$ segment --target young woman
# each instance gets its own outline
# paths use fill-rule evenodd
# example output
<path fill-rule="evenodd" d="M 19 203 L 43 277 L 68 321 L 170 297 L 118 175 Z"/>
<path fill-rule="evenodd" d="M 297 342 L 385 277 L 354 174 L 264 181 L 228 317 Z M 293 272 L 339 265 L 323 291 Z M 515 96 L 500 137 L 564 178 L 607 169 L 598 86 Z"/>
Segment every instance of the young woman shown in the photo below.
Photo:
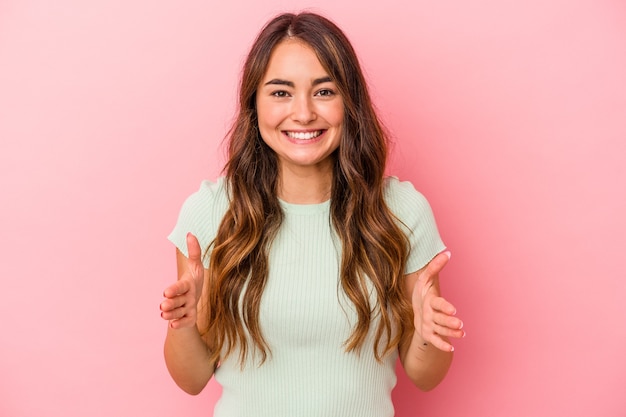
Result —
<path fill-rule="evenodd" d="M 229 135 L 229 158 L 223 176 L 215 182 L 206 182 L 184 202 L 178 222 L 169 238 L 177 246 L 178 281 L 165 290 L 160 314 L 169 324 L 165 344 L 165 361 L 172 377 L 184 391 L 197 395 L 214 374 L 223 389 L 214 417 L 239 416 L 303 417 L 310 416 L 375 417 L 394 416 L 390 393 L 396 382 L 394 367 L 398 357 L 411 380 L 422 390 L 432 389 L 443 379 L 451 363 L 453 348 L 448 339 L 464 337 L 462 321 L 455 316 L 455 307 L 439 295 L 438 274 L 449 259 L 427 201 L 408 183 L 384 175 L 387 152 L 386 137 L 373 108 L 355 52 L 341 30 L 326 18 L 310 13 L 280 15 L 269 22 L 259 34 L 245 62 L 240 89 L 239 114 Z"/>

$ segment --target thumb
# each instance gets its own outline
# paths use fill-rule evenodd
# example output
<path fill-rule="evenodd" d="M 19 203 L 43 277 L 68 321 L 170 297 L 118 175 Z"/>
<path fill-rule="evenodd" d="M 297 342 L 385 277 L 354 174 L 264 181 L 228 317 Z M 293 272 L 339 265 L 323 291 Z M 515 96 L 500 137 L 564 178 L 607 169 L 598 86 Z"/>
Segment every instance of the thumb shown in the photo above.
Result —
<path fill-rule="evenodd" d="M 446 265 L 450 259 L 451 255 L 451 251 L 444 251 L 435 256 L 429 263 L 425 271 L 425 275 L 429 276 L 433 276 L 439 274 L 443 269 Z"/>
<path fill-rule="evenodd" d="M 189 265 L 198 264 L 202 265 L 201 257 L 202 253 L 200 245 L 196 237 L 192 233 L 188 233 L 186 237 L 187 248 L 188 252 Z"/>

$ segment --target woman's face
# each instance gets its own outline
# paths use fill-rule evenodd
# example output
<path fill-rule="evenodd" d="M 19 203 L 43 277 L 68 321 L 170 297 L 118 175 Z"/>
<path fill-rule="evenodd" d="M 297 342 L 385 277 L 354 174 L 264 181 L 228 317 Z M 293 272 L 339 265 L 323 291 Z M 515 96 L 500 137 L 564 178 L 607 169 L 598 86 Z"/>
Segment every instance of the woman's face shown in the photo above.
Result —
<path fill-rule="evenodd" d="M 259 130 L 264 142 L 277 153 L 280 164 L 281 172 L 300 172 L 304 169 L 325 172 L 332 170 L 332 162 L 329 157 L 338 147 L 340 143 L 344 113 L 343 101 L 334 82 L 319 61 L 313 50 L 303 42 L 296 40 L 285 40 L 278 44 L 273 51 L 265 74 L 257 90 L 256 101 Z"/>

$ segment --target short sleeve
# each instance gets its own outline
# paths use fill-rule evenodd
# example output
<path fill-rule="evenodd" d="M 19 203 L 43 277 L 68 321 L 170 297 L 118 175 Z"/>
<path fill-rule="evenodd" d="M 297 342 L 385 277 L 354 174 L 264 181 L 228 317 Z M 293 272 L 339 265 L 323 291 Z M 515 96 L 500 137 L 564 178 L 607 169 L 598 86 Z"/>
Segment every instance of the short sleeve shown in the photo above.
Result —
<path fill-rule="evenodd" d="M 405 274 L 413 273 L 428 264 L 435 256 L 446 248 L 440 236 L 430 204 L 422 194 L 418 192 L 409 181 L 400 181 L 395 177 L 388 177 L 386 181 L 385 194 L 386 203 L 394 214 L 401 222 L 400 226 L 405 232 L 410 244 L 409 253 L 405 269 Z"/>
<path fill-rule="evenodd" d="M 203 181 L 200 186 L 199 190 L 189 196 L 185 201 L 182 206 L 176 223 L 168 238 L 185 256 L 188 256 L 186 240 L 187 233 L 191 233 L 196 236 L 203 251 L 204 256 L 208 248 L 215 236 L 222 218 L 228 207 L 228 200 L 227 195 L 224 189 L 224 181 L 221 177 L 217 182 Z M 208 266 L 208 255 L 203 257 L 203 262 L 206 269 Z"/>

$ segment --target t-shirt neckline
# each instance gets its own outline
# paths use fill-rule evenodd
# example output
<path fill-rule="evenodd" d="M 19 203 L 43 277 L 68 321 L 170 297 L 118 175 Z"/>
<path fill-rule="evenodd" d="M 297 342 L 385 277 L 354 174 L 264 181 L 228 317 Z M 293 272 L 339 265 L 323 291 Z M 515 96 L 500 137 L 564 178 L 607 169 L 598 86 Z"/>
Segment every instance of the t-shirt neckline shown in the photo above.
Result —
<path fill-rule="evenodd" d="M 284 212 L 296 214 L 314 214 L 319 213 L 328 212 L 330 207 L 330 199 L 320 203 L 308 204 L 301 204 L 289 203 L 279 198 L 280 205 Z"/>

